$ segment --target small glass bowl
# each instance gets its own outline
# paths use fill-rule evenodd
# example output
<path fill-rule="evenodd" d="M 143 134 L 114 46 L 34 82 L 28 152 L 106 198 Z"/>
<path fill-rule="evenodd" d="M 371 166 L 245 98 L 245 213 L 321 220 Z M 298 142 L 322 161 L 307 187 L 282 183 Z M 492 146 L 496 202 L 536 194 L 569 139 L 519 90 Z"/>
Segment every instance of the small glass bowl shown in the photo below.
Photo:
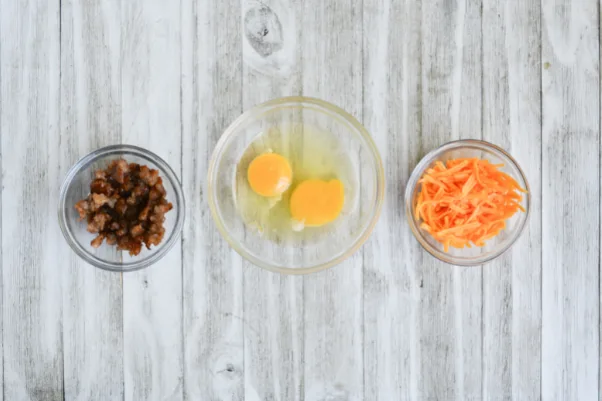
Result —
<path fill-rule="evenodd" d="M 121 272 L 134 271 L 147 267 L 160 259 L 172 248 L 179 238 L 183 227 L 185 211 L 183 191 L 174 171 L 170 168 L 166 162 L 152 152 L 138 147 L 127 145 L 114 145 L 99 149 L 82 158 L 69 170 L 60 190 L 58 206 L 58 215 L 60 227 L 66 240 L 75 253 L 87 262 L 99 268 L 111 271 Z M 164 226 L 166 230 L 164 239 L 158 246 L 154 246 L 149 250 L 143 245 L 141 254 L 131 257 L 127 251 L 120 251 L 115 247 L 103 243 L 97 250 L 89 244 L 96 236 L 86 231 L 87 225 L 85 221 L 80 221 L 79 215 L 74 206 L 76 202 L 87 197 L 90 192 L 90 184 L 94 178 L 94 172 L 99 169 L 104 169 L 112 160 L 124 158 L 129 163 L 137 163 L 159 171 L 167 194 L 167 200 L 173 204 L 173 209 L 165 215 L 166 220 Z"/>
<path fill-rule="evenodd" d="M 367 130 L 352 116 L 340 108 L 322 100 L 304 97 L 287 97 L 269 101 L 254 107 L 243 114 L 228 127 L 217 143 L 210 162 L 208 174 L 208 202 L 217 228 L 230 245 L 242 256 L 253 264 L 271 271 L 290 274 L 306 274 L 326 269 L 340 263 L 361 247 L 372 231 L 379 217 L 384 197 L 384 171 L 379 153 Z M 341 157 L 348 164 L 351 178 L 345 185 L 345 205 L 341 214 L 335 221 L 324 226 L 305 228 L 302 235 L 284 234 L 276 240 L 267 237 L 262 227 L 258 229 L 244 221 L 236 199 L 236 183 L 247 182 L 239 178 L 245 173 L 244 160 L 251 160 L 258 140 L 281 145 L 284 157 L 301 154 L 311 160 L 315 154 L 305 148 L 311 142 L 306 139 L 317 132 L 321 138 L 333 138 L 327 149 L 336 157 Z M 272 235 L 279 235 L 277 230 L 273 230 Z"/>
<path fill-rule="evenodd" d="M 405 206 L 406 216 L 412 232 L 424 249 L 439 260 L 455 265 L 466 266 L 473 266 L 482 264 L 492 260 L 499 256 L 511 247 L 522 233 L 528 219 L 530 208 L 530 189 L 525 175 L 514 158 L 501 148 L 485 141 L 479 140 L 460 140 L 447 143 L 427 154 L 418 164 L 410 176 L 405 193 Z M 449 252 L 444 252 L 443 245 L 434 239 L 430 234 L 420 227 L 421 222 L 415 219 L 414 208 L 421 186 L 418 182 L 427 169 L 431 168 L 436 161 L 445 161 L 458 158 L 476 158 L 487 159 L 493 164 L 505 164 L 500 170 L 508 174 L 516 180 L 521 187 L 528 192 L 523 194 L 521 205 L 525 208 L 525 212 L 518 211 L 513 217 L 506 221 L 506 228 L 500 232 L 497 236 L 486 241 L 484 247 L 458 248 L 449 247 Z"/>

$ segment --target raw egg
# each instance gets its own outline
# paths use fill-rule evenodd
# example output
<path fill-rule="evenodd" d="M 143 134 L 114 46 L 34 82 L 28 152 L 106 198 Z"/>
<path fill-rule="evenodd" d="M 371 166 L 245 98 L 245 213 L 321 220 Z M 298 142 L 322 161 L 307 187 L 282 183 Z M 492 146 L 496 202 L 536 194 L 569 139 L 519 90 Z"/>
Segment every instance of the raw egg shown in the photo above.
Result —
<path fill-rule="evenodd" d="M 287 159 L 280 155 L 275 153 L 266 153 L 256 157 L 250 164 L 247 173 L 247 178 L 250 186 L 254 192 L 261 196 L 268 197 L 276 197 L 280 195 L 288 189 L 292 181 L 292 169 Z"/>
<path fill-rule="evenodd" d="M 338 217 L 342 210 L 344 202 L 344 187 L 341 181 L 334 179 L 327 181 L 315 179 L 311 179 L 301 182 L 294 190 L 290 199 L 290 208 L 293 224 L 293 229 L 297 231 L 301 230 L 304 226 L 313 227 L 317 227 L 332 222 Z"/>

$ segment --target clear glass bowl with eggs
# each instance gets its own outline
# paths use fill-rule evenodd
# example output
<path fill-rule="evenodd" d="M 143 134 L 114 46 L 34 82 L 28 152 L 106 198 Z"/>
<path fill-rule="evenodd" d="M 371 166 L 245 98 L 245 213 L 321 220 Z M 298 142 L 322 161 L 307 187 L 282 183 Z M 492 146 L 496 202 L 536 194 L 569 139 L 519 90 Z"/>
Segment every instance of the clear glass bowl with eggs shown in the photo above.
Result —
<path fill-rule="evenodd" d="M 210 162 L 208 174 L 208 203 L 218 229 L 227 242 L 243 257 L 257 266 L 280 273 L 303 274 L 323 270 L 343 261 L 361 247 L 373 230 L 381 210 L 384 196 L 384 171 L 379 153 L 368 132 L 353 116 L 336 106 L 318 99 L 303 97 L 287 97 L 270 101 L 254 107 L 243 114 L 228 127 L 216 145 Z M 320 180 L 337 184 L 344 189 L 344 200 L 340 213 L 334 220 L 319 226 L 305 225 L 291 216 L 290 203 L 291 195 L 299 185 L 308 180 Z M 292 172 L 290 186 L 282 193 L 275 196 L 262 196 L 255 192 L 249 183 L 248 171 L 251 163 L 259 156 L 272 153 L 280 155 L 289 162 Z"/>

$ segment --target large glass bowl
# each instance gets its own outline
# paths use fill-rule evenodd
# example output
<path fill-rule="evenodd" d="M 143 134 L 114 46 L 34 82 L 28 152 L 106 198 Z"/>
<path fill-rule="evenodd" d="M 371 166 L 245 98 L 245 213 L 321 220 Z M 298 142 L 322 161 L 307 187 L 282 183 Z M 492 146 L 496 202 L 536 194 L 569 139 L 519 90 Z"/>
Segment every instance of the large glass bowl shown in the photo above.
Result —
<path fill-rule="evenodd" d="M 519 237 L 523 230 L 528 219 L 530 207 L 530 197 L 529 186 L 525 175 L 514 158 L 498 146 L 481 140 L 461 140 L 448 143 L 428 153 L 418 164 L 413 171 L 408 182 L 405 193 L 405 204 L 406 216 L 412 232 L 424 249 L 439 260 L 455 265 L 472 266 L 483 264 L 499 256 L 511 247 Z M 506 228 L 494 237 L 485 242 L 485 247 L 459 248 L 450 247 L 448 252 L 444 251 L 442 244 L 434 239 L 430 234 L 420 227 L 421 222 L 415 218 L 414 209 L 421 187 L 418 182 L 428 168 L 432 168 L 436 161 L 445 161 L 457 158 L 474 158 L 487 159 L 493 164 L 503 164 L 500 170 L 508 174 L 516 180 L 521 187 L 527 190 L 521 203 L 526 212 L 517 211 L 513 217 L 506 221 Z"/>
<path fill-rule="evenodd" d="M 59 222 L 63 235 L 74 252 L 87 262 L 99 268 L 112 271 L 122 272 L 138 270 L 153 264 L 164 256 L 176 243 L 182 230 L 185 212 L 183 191 L 174 171 L 170 168 L 166 162 L 152 152 L 138 147 L 127 145 L 115 145 L 99 149 L 87 155 L 78 161 L 69 171 L 60 190 L 58 213 Z M 104 243 L 97 249 L 93 248 L 90 243 L 96 236 L 86 231 L 87 225 L 85 221 L 80 221 L 79 215 L 74 206 L 76 202 L 87 197 L 90 191 L 90 184 L 94 178 L 94 172 L 99 169 L 105 169 L 111 161 L 122 158 L 131 163 L 137 163 L 159 171 L 166 193 L 167 200 L 172 203 L 173 209 L 165 214 L 165 235 L 163 240 L 158 246 L 154 246 L 149 250 L 143 245 L 141 254 L 131 257 L 128 252 L 118 251 L 115 246 L 110 246 Z"/>
<path fill-rule="evenodd" d="M 384 173 L 380 155 L 368 132 L 354 117 L 338 107 L 318 99 L 303 97 L 288 97 L 273 100 L 254 107 L 243 114 L 228 127 L 217 143 L 210 162 L 208 174 L 208 199 L 212 215 L 221 234 L 238 253 L 255 265 L 276 272 L 294 274 L 302 274 L 320 271 L 341 262 L 361 247 L 372 231 L 377 221 L 382 206 L 384 193 Z M 280 152 L 287 156 L 295 155 L 297 160 L 313 158 L 309 148 L 310 136 L 317 133 L 329 138 L 328 150 L 334 157 L 348 162 L 349 177 L 344 180 L 345 188 L 345 205 L 341 214 L 335 221 L 322 227 L 305 228 L 302 235 L 270 236 L 255 227 L 243 218 L 237 200 L 236 188 L 239 184 L 255 145 L 260 137 L 281 147 Z M 294 172 L 299 166 L 292 165 Z"/>

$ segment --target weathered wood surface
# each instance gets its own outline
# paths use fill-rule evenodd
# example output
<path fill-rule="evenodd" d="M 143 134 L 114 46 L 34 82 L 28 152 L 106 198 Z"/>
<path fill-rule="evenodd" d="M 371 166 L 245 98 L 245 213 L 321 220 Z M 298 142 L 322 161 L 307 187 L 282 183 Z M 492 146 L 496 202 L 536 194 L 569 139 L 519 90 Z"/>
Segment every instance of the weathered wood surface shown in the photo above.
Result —
<path fill-rule="evenodd" d="M 482 336 L 483 348 L 482 399 L 494 401 L 504 399 L 530 400 L 540 398 L 542 361 L 540 344 L 541 338 L 541 157 L 541 72 L 540 49 L 541 27 L 539 2 L 501 2 L 488 0 L 483 2 L 483 117 L 483 139 L 495 143 L 509 151 L 519 160 L 530 184 L 532 214 L 520 241 L 505 255 L 485 266 L 483 270 L 483 283 Z"/>
<path fill-rule="evenodd" d="M 60 138 L 56 145 L 59 152 L 58 164 L 60 173 L 51 179 L 50 186 L 57 186 L 70 167 L 81 157 L 97 148 L 122 141 L 121 56 L 120 3 L 113 0 L 95 4 L 88 4 L 80 0 L 71 0 L 60 3 Z M 103 397 L 118 399 L 123 398 L 124 377 L 123 352 L 123 314 L 122 281 L 120 276 L 96 269 L 92 269 L 74 254 L 64 242 L 59 241 L 54 247 L 60 246 L 61 256 L 52 260 L 51 264 L 62 278 L 64 371 L 63 391 L 65 399 L 99 399 Z M 46 218 L 54 225 L 54 209 Z M 18 46 L 24 47 L 33 46 L 25 41 Z M 39 399 L 32 394 L 31 399 Z"/>
<path fill-rule="evenodd" d="M 600 163 L 600 68 L 599 3 L 589 0 L 574 2 L 563 0 L 542 2 L 542 141 L 541 147 L 542 171 L 542 327 L 541 345 L 542 361 L 541 387 L 543 399 L 595 399 L 599 397 L 600 342 L 599 330 L 593 327 L 600 322 Z"/>
<path fill-rule="evenodd" d="M 267 400 L 281 400 L 300 401 L 305 399 L 305 360 L 304 277 L 280 275 L 258 269 L 245 262 L 244 279 L 244 373 L 245 399 L 252 401 Z M 278 97 L 302 94 L 302 74 L 301 19 L 304 7 L 302 3 L 285 0 L 268 1 L 244 0 L 242 4 L 242 107 L 246 109 L 265 101 Z"/>
<path fill-rule="evenodd" d="M 122 139 L 124 143 L 137 144 L 144 143 L 144 146 L 166 160 L 179 176 L 182 171 L 182 142 L 180 93 L 181 15 L 179 4 L 160 0 L 122 0 L 121 13 L 121 71 Z M 156 264 L 161 267 L 123 275 L 123 335 L 124 391 L 126 400 L 165 400 L 174 401 L 183 399 L 183 377 L 182 264 L 182 248 L 178 243 L 166 257 Z"/>
<path fill-rule="evenodd" d="M 2 170 L 2 319 L 0 400 L 280 400 L 284 401 L 369 400 L 601 400 L 600 337 L 601 180 L 600 93 L 600 4 L 595 0 L 420 0 L 309 1 L 293 0 L 92 0 L 0 1 L 0 123 Z M 371 132 L 385 162 L 387 191 L 382 216 L 372 237 L 354 257 L 328 271 L 300 278 L 269 273 L 247 263 L 228 247 L 213 225 L 205 195 L 208 160 L 220 134 L 243 111 L 265 100 L 288 95 L 308 95 L 331 101 L 355 115 Z M 63 241 L 56 219 L 57 190 L 66 171 L 78 158 L 100 146 L 126 142 L 148 148 L 167 160 L 183 181 L 187 218 L 181 242 L 160 263 L 146 270 L 122 276 L 94 269 L 77 258 Z M 457 138 L 478 138 L 496 143 L 513 154 L 528 176 L 532 195 L 532 212 L 525 232 L 508 254 L 482 267 L 463 268 L 444 265 L 425 253 L 411 235 L 402 212 L 405 183 L 415 164 L 430 149 Z"/>

